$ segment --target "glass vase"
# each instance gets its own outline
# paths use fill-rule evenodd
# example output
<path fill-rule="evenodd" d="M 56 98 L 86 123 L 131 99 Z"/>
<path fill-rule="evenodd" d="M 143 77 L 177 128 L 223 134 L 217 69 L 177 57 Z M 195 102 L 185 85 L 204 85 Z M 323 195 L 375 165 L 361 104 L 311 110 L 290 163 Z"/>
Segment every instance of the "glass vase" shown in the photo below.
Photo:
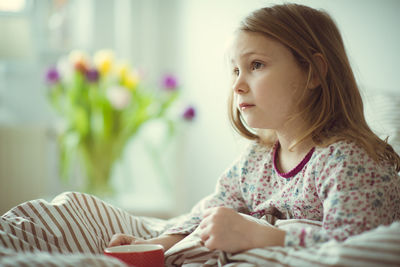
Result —
<path fill-rule="evenodd" d="M 111 146 L 96 146 L 89 144 L 84 144 L 80 146 L 80 151 L 82 158 L 82 168 L 85 175 L 84 192 L 95 195 L 99 197 L 111 197 L 115 193 L 113 187 L 111 183 L 112 173 L 113 166 L 116 160 L 116 159 L 111 152 L 112 148 Z"/>

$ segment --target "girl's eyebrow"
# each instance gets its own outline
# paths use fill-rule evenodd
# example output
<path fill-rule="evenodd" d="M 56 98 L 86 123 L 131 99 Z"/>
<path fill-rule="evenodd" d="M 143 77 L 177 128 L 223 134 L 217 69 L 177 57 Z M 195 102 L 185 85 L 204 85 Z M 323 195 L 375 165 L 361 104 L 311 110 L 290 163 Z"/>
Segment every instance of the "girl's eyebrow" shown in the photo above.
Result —
<path fill-rule="evenodd" d="M 271 59 L 267 54 L 253 51 L 247 51 L 246 53 L 246 51 L 242 53 L 238 56 L 241 58 L 244 58 L 249 57 L 253 55 L 256 55 L 261 56 L 266 58 Z M 235 63 L 235 61 L 232 57 L 231 59 L 231 63 Z"/>
<path fill-rule="evenodd" d="M 259 55 L 265 57 L 270 57 L 264 53 L 262 53 L 254 51 L 247 51 L 249 52 L 245 52 L 241 54 L 240 53 L 240 57 L 248 57 L 252 55 Z"/>

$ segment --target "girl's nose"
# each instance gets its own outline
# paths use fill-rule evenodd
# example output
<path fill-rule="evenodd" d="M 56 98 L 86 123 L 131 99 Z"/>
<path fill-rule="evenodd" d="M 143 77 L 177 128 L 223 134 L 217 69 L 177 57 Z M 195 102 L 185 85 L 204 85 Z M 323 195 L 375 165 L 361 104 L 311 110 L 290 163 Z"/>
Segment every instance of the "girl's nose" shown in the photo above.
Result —
<path fill-rule="evenodd" d="M 245 82 L 241 79 L 239 77 L 233 85 L 233 89 L 236 94 L 243 94 L 248 92 L 249 90 L 249 88 L 246 82 Z"/>

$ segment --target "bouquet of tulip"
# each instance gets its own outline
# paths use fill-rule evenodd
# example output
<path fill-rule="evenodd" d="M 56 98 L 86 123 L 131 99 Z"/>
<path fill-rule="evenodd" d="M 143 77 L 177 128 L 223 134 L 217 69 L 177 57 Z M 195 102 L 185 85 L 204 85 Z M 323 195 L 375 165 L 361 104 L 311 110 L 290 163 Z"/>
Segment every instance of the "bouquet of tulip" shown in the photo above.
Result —
<path fill-rule="evenodd" d="M 112 191 L 109 182 L 113 164 L 121 155 L 127 143 L 145 123 L 158 118 L 164 119 L 171 127 L 175 123 L 174 119 L 169 118 L 167 112 L 180 95 L 176 78 L 170 75 L 164 77 L 161 88 L 147 87 L 138 71 L 133 69 L 126 63 L 116 62 L 113 52 L 108 50 L 100 50 L 91 59 L 85 52 L 75 51 L 71 52 L 68 57 L 62 58 L 55 67 L 49 69 L 46 76 L 48 87 L 48 97 L 52 105 L 63 119 L 64 125 L 59 138 L 60 150 L 60 173 L 62 178 L 69 179 L 71 166 L 77 157 L 86 171 L 86 184 L 85 191 L 98 194 L 106 194 Z M 194 109 L 189 107 L 182 115 L 189 120 L 194 117 Z"/>

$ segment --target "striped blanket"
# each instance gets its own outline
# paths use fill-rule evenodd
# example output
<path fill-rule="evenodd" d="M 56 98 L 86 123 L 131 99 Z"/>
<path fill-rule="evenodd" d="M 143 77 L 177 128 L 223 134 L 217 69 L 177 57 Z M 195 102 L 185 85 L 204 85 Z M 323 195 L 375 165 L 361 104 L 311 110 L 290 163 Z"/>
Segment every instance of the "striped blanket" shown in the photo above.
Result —
<path fill-rule="evenodd" d="M 93 196 L 74 192 L 68 192 L 60 195 L 50 202 L 42 200 L 35 200 L 27 202 L 15 207 L 1 217 L 0 226 L 0 266 L 126 266 L 115 258 L 108 257 L 102 254 L 110 239 L 116 233 L 126 233 L 146 239 L 158 236 L 166 229 L 182 218 L 178 217 L 170 220 L 134 216 L 116 207 L 112 206 Z M 329 266 L 400 266 L 400 222 L 396 222 L 389 226 L 382 226 L 376 229 L 348 239 L 342 243 L 331 241 L 319 246 L 308 248 L 286 248 L 280 247 L 258 248 L 234 254 L 226 253 L 222 251 L 211 251 L 204 247 L 196 231 L 191 234 L 165 252 L 165 266 Z M 288 220 L 275 223 L 279 227 L 296 226 L 300 227 L 305 223 L 319 227 L 319 223 L 300 220 Z"/>

